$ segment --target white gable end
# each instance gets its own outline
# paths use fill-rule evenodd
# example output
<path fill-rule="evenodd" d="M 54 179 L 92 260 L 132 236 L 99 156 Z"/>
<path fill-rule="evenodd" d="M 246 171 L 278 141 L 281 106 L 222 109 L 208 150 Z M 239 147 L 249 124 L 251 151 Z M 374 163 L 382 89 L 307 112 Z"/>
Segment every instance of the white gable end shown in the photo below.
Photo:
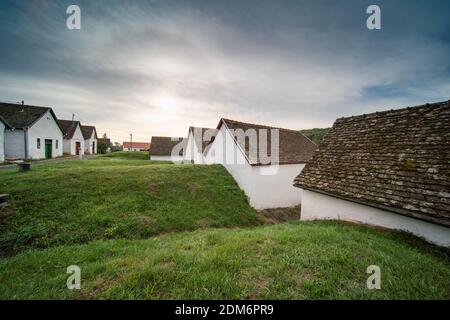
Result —
<path fill-rule="evenodd" d="M 77 124 L 77 127 L 73 135 L 72 139 L 64 139 L 64 153 L 74 155 L 78 154 L 77 153 L 77 148 L 79 148 L 79 152 L 84 155 L 85 147 L 85 141 L 79 124 Z"/>
<path fill-rule="evenodd" d="M 292 182 L 298 174 L 304 169 L 304 164 L 299 164 L 259 166 L 251 166 L 248 162 L 242 150 L 236 143 L 232 135 L 223 124 L 205 156 L 205 162 L 208 164 L 222 164 L 233 177 L 237 183 L 249 198 L 250 204 L 258 210 L 272 208 L 289 207 L 301 204 L 301 190 L 293 186 Z"/>
<path fill-rule="evenodd" d="M 51 112 L 47 111 L 32 127 L 28 129 L 26 138 L 28 151 L 28 158 L 33 159 L 42 159 L 46 158 L 46 142 L 51 151 L 51 158 L 62 156 L 63 152 L 63 134 Z"/>

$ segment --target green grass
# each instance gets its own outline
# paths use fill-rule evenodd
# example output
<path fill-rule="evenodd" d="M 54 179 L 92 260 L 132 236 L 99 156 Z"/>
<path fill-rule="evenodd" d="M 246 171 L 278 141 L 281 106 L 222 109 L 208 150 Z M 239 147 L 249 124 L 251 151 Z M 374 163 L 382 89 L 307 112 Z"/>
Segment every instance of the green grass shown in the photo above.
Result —
<path fill-rule="evenodd" d="M 137 151 L 131 152 L 121 151 L 117 151 L 119 152 L 114 152 L 98 156 L 97 159 L 110 159 L 135 160 L 149 160 L 149 152 L 145 151 Z"/>
<path fill-rule="evenodd" d="M 242 229 L 212 229 L 166 235 L 145 240 L 120 240 L 98 241 L 83 245 L 62 246 L 45 250 L 30 250 L 0 262 L 0 299 L 7 299 L 87 299 L 305 299 L 450 299 L 450 263 L 446 254 L 432 246 L 400 233 L 332 222 L 295 222 L 271 226 L 264 226 Z M 81 290 L 70 291 L 66 287 L 66 268 L 70 265 L 81 266 Z M 366 286 L 366 268 L 370 265 L 378 265 L 381 269 L 381 290 L 368 290 Z"/>
<path fill-rule="evenodd" d="M 48 164 L 32 164 L 32 172 L 0 171 L 0 193 L 11 193 L 10 206 L 0 212 L 0 249 L 3 256 L 0 260 L 0 299 L 264 299 L 450 299 L 450 261 L 448 252 L 403 233 L 334 222 L 296 222 L 270 226 L 261 226 L 256 212 L 248 204 L 246 197 L 222 166 L 177 165 L 147 160 L 147 153 L 118 152 L 87 161 L 72 160 Z M 81 290 L 70 291 L 66 287 L 68 265 L 79 265 L 82 272 Z M 382 290 L 367 290 L 368 265 L 381 266 Z"/>
<path fill-rule="evenodd" d="M 331 128 L 314 128 L 312 129 L 308 129 L 300 130 L 301 132 L 311 140 L 317 144 L 321 144 L 320 143 L 323 139 L 325 135 Z"/>
<path fill-rule="evenodd" d="M 57 245 L 83 243 L 99 239 L 144 239 L 160 233 L 209 227 L 223 227 L 248 226 L 256 223 L 256 213 L 248 204 L 246 197 L 223 167 L 219 166 L 205 166 L 162 164 L 146 160 L 121 160 L 128 154 L 138 155 L 138 153 L 114 153 L 115 158 L 105 157 L 87 161 L 72 160 L 58 163 L 34 165 L 31 172 L 23 173 L 8 171 L 0 172 L 0 193 L 7 193 L 11 195 L 9 208 L 0 211 L 0 251 L 11 254 L 32 247 L 46 248 Z"/>

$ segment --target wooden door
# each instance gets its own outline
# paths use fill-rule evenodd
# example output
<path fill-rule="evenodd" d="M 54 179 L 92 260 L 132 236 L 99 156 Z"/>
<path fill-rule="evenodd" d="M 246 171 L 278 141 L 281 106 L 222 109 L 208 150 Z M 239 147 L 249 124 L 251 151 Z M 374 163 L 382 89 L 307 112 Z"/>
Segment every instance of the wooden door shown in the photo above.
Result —
<path fill-rule="evenodd" d="M 80 154 L 81 144 L 80 142 L 76 142 L 76 147 L 75 145 L 76 149 L 76 155 L 79 155 Z"/>
<path fill-rule="evenodd" d="M 46 139 L 45 140 L 45 158 L 47 159 L 51 159 L 52 157 L 52 140 Z"/>

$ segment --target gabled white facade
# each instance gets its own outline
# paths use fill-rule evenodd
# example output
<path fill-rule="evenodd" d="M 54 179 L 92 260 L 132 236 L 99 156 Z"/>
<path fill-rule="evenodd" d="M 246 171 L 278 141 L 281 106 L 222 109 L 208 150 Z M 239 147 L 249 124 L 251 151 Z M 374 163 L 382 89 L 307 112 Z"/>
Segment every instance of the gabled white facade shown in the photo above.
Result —
<path fill-rule="evenodd" d="M 202 146 L 197 146 L 197 144 L 194 138 L 194 135 L 192 131 L 189 131 L 189 135 L 188 133 L 186 148 L 184 149 L 183 160 L 187 162 L 198 164 L 203 164 L 204 162 L 204 157 L 202 152 L 201 151 Z"/>
<path fill-rule="evenodd" d="M 4 139 L 5 135 L 5 131 L 6 127 L 4 123 L 0 120 L 0 163 L 4 162 L 5 156 L 4 149 L 5 141 Z"/>
<path fill-rule="evenodd" d="M 46 147 L 50 153 L 51 158 L 62 156 L 63 152 L 63 134 L 57 123 L 57 119 L 53 116 L 52 112 L 49 110 L 30 127 L 26 129 L 7 129 L 5 132 L 5 157 L 9 158 L 32 159 L 46 159 Z"/>
<path fill-rule="evenodd" d="M 79 123 L 77 123 L 77 126 L 73 135 L 71 139 L 64 139 L 64 145 L 63 150 L 65 154 L 76 155 L 77 155 L 77 144 L 79 147 L 79 154 L 83 155 L 85 150 L 85 146 L 84 143 L 85 141 L 82 133 L 81 128 Z"/>
<path fill-rule="evenodd" d="M 253 166 L 249 164 L 243 151 L 234 140 L 233 136 L 223 123 L 220 129 L 214 140 L 207 149 L 205 155 L 205 164 L 222 164 L 233 177 L 240 187 L 248 197 L 251 205 L 258 210 L 272 208 L 290 207 L 300 205 L 301 201 L 301 190 L 293 186 L 293 179 L 304 169 L 305 164 L 268 165 L 262 166 Z"/>
<path fill-rule="evenodd" d="M 93 129 L 91 137 L 89 139 L 85 139 L 84 142 L 84 146 L 85 154 L 97 154 L 97 142 L 95 129 L 94 131 Z"/>

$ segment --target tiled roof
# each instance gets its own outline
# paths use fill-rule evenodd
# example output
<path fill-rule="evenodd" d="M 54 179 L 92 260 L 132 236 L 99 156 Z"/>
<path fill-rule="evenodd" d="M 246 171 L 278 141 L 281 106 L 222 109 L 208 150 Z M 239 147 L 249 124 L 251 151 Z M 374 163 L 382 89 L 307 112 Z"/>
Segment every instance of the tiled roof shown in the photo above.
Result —
<path fill-rule="evenodd" d="M 428 221 L 450 226 L 450 106 L 449 101 L 419 106 L 338 119 L 325 137 L 312 159 L 293 183 L 299 187 L 328 194 Z"/>
<path fill-rule="evenodd" d="M 91 126 L 81 125 L 81 128 L 84 139 L 90 139 L 92 137 L 92 133 L 95 132 L 95 137 L 97 137 L 95 126 Z"/>
<path fill-rule="evenodd" d="M 228 119 L 221 119 L 217 128 L 218 130 L 225 122 L 227 129 L 235 130 L 235 142 L 239 145 L 242 150 L 245 150 L 245 154 L 251 165 L 255 165 L 270 164 L 271 148 L 271 140 L 272 130 L 278 130 L 279 134 L 279 164 L 299 164 L 308 162 L 312 156 L 317 146 L 313 142 L 303 135 L 300 131 L 254 124 L 246 123 Z M 246 132 L 250 129 L 254 129 L 257 135 L 257 141 L 256 146 L 253 145 L 244 139 L 238 137 L 240 132 Z M 263 156 L 259 155 L 258 147 L 265 130 L 259 130 L 265 128 L 267 136 L 267 152 L 262 152 Z"/>
<path fill-rule="evenodd" d="M 180 152 L 179 155 L 183 155 L 183 151 L 187 142 L 185 138 L 177 137 L 157 137 L 153 136 L 151 140 L 151 144 L 150 153 L 152 155 L 166 156 L 171 155 L 173 148 L 177 145 L 182 141 L 183 145 L 183 147 Z"/>
<path fill-rule="evenodd" d="M 1 115 L 0 117 L 0 122 L 1 122 L 8 128 L 10 128 L 9 124 L 6 122 L 7 121 L 3 119 Z"/>
<path fill-rule="evenodd" d="M 51 111 L 52 113 L 51 108 L 45 107 L 27 105 L 6 103 L 0 103 L 0 115 L 4 120 L 8 124 L 13 128 L 26 128 L 31 126 L 44 115 L 47 111 Z"/>
<path fill-rule="evenodd" d="M 192 125 L 189 129 L 189 133 L 192 133 L 194 137 L 195 143 L 198 150 L 198 152 L 202 153 L 206 148 L 208 144 L 212 142 L 214 138 L 218 131 L 217 129 L 212 128 L 208 128 L 192 127 Z"/>
<path fill-rule="evenodd" d="M 68 140 L 72 139 L 78 125 L 80 125 L 80 122 L 78 121 L 66 120 L 58 120 L 59 123 L 63 130 L 64 134 L 64 139 L 68 139 Z"/>
<path fill-rule="evenodd" d="M 134 142 L 126 141 L 128 142 L 123 142 L 123 148 L 126 149 L 134 147 L 132 148 L 137 148 L 145 150 L 149 150 L 150 146 L 150 143 L 146 142 Z"/>

